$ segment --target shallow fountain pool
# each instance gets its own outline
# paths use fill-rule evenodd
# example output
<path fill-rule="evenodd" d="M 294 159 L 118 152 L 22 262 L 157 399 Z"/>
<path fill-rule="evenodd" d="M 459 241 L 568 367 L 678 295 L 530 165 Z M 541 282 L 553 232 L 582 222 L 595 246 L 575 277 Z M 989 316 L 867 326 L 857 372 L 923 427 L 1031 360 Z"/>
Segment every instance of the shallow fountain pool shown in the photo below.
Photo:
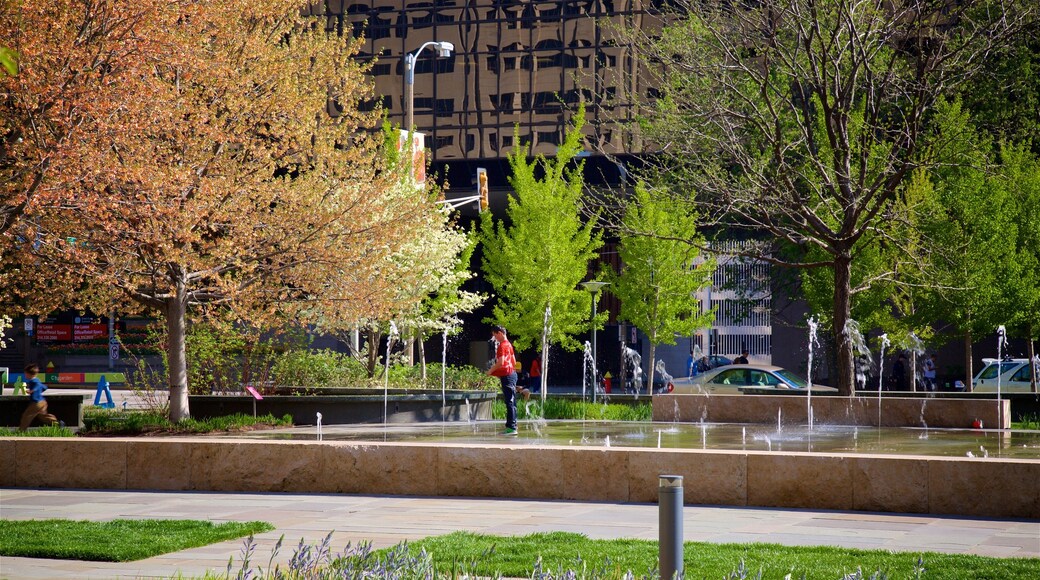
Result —
<path fill-rule="evenodd" d="M 911 455 L 1040 459 L 1040 431 L 1019 431 L 861 427 L 816 425 L 810 430 L 806 426 L 784 425 L 779 429 L 774 425 L 715 423 L 679 423 L 560 421 L 521 421 L 518 436 L 500 436 L 501 421 L 480 421 L 468 423 L 443 423 L 323 426 L 321 437 L 323 441 L 366 441 L 423 443 L 498 444 L 541 446 L 548 445 L 756 451 Z M 296 440 L 316 440 L 318 436 L 316 427 L 296 427 L 291 429 L 237 434 L 233 437 Z"/>

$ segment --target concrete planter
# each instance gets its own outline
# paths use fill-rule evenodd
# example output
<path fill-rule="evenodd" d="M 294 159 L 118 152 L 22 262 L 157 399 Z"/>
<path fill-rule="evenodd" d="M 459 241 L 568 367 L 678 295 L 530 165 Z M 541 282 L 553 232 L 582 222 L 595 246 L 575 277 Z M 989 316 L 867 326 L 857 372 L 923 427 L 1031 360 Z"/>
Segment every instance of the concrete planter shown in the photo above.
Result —
<path fill-rule="evenodd" d="M 44 394 L 48 404 L 48 412 L 54 415 L 60 420 L 65 422 L 68 427 L 83 427 L 83 409 L 84 397 L 79 395 Z M 18 427 L 21 417 L 30 402 L 28 395 L 2 395 L 0 399 L 0 425 L 11 427 Z M 34 423 L 34 426 L 39 426 L 39 423 Z"/>
<path fill-rule="evenodd" d="M 292 416 L 294 425 L 316 425 L 316 414 L 321 412 L 323 424 L 383 423 L 384 395 L 381 389 L 346 389 L 352 393 L 336 395 L 269 395 L 258 401 L 251 396 L 189 395 L 189 407 L 194 418 L 200 419 L 236 413 L 283 416 L 287 414 Z M 387 423 L 403 423 L 491 419 L 491 409 L 498 393 L 486 391 L 448 391 L 443 400 L 440 391 L 424 390 L 390 390 L 385 401 Z"/>

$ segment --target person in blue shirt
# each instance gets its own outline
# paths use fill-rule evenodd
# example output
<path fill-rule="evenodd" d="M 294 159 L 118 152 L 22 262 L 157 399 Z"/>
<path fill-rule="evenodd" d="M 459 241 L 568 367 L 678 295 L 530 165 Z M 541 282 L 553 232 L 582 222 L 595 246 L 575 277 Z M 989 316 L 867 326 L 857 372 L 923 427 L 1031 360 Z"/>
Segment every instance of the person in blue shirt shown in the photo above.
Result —
<path fill-rule="evenodd" d="M 695 354 L 692 349 L 686 363 L 688 373 L 688 377 L 692 378 L 693 377 L 700 373 L 699 372 L 697 361 Z"/>
<path fill-rule="evenodd" d="M 19 430 L 25 432 L 37 417 L 42 421 L 49 424 L 62 424 L 58 419 L 47 411 L 48 406 L 43 394 L 48 387 L 38 379 L 39 367 L 33 363 L 25 367 L 24 372 L 27 381 L 26 385 L 31 401 L 21 418 Z"/>

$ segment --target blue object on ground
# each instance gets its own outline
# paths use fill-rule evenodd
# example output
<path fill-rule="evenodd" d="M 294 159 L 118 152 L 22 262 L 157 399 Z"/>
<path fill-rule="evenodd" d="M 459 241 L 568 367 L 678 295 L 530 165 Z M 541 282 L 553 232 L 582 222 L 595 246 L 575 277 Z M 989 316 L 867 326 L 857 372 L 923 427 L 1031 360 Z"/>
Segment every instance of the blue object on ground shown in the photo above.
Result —
<path fill-rule="evenodd" d="M 105 376 L 102 376 L 99 381 L 94 401 L 94 406 L 97 406 L 105 408 L 115 408 L 115 406 L 109 386 L 109 384 Z M 102 404 L 101 399 L 102 394 L 103 392 L 106 398 L 106 402 Z"/>

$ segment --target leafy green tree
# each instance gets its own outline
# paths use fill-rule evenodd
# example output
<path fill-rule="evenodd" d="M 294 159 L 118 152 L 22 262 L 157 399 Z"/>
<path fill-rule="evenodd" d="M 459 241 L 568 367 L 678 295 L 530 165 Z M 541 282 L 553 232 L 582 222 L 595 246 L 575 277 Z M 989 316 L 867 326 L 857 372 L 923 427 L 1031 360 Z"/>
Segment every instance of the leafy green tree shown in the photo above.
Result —
<path fill-rule="evenodd" d="M 1007 145 L 1001 152 L 1001 172 L 1015 201 L 1016 209 L 1014 217 L 1018 227 L 1018 239 L 1016 245 L 1019 270 L 1019 299 L 1013 309 L 1008 312 L 1013 317 L 1010 328 L 1013 334 L 1029 340 L 1029 359 L 1036 356 L 1035 341 L 1040 339 L 1040 159 L 1023 145 Z M 1033 391 L 1037 391 L 1040 377 L 1035 376 L 1034 364 Z"/>
<path fill-rule="evenodd" d="M 921 229 L 932 245 L 931 259 L 935 278 L 929 281 L 927 300 L 932 302 L 931 310 L 950 327 L 945 333 L 963 336 L 966 352 L 964 381 L 969 385 L 972 375 L 972 343 L 975 337 L 993 334 L 998 326 L 1012 323 L 1009 313 L 1014 313 L 1026 292 L 1022 278 L 1022 263 L 1019 257 L 1018 207 L 1006 175 L 994 166 L 995 156 L 991 142 L 974 128 L 959 102 L 949 103 L 942 102 L 936 112 L 935 146 L 930 148 L 937 152 L 932 168 L 912 184 L 927 196 L 935 196 L 935 206 L 926 209 L 919 218 Z"/>
<path fill-rule="evenodd" d="M 584 106 L 574 114 L 574 126 L 567 134 L 554 159 L 539 156 L 529 162 L 527 145 L 515 148 L 509 158 L 512 175 L 509 180 L 515 192 L 508 197 L 505 220 L 497 221 L 487 212 L 482 217 L 480 229 L 483 246 L 483 270 L 497 297 L 490 320 L 507 328 L 518 350 L 541 342 L 544 354 L 546 345 L 556 344 L 572 351 L 581 347 L 574 336 L 588 330 L 591 295 L 579 286 L 603 242 L 593 220 L 583 223 L 580 214 L 583 183 L 581 162 L 574 162 L 579 152 L 584 118 Z M 551 323 L 543 340 L 545 311 L 551 308 Z M 549 371 L 543 361 L 543 381 Z"/>
<path fill-rule="evenodd" d="M 832 276 L 830 307 L 839 391 L 850 396 L 853 391 L 853 345 L 845 329 L 852 309 L 853 267 L 862 238 L 885 233 L 889 212 L 906 180 L 919 164 L 929 116 L 939 95 L 971 77 L 979 60 L 1019 22 L 1010 5 L 987 12 L 981 2 L 927 3 L 911 0 L 871 4 L 846 0 L 766 0 L 736 5 L 720 1 L 699 2 L 678 0 L 676 13 L 660 33 L 640 47 L 649 69 L 661 71 L 661 79 L 652 82 L 662 91 L 643 123 L 648 140 L 658 145 L 660 165 L 649 169 L 674 181 L 679 191 L 697 191 L 696 204 L 708 227 L 748 231 L 805 249 L 792 261 L 784 261 L 775 245 L 763 244 L 757 256 L 781 266 L 825 269 Z"/>
<path fill-rule="evenodd" d="M 609 291 L 621 301 L 620 315 L 645 333 L 650 343 L 648 382 L 652 391 L 655 369 L 656 346 L 660 344 L 675 344 L 676 335 L 689 335 L 696 329 L 708 326 L 714 318 L 714 311 L 702 313 L 694 293 L 711 284 L 716 264 L 714 259 L 701 260 L 699 246 L 703 245 L 703 239 L 695 233 L 696 216 L 688 204 L 680 203 L 666 193 L 652 191 L 639 182 L 629 203 L 622 223 L 621 238 L 618 248 L 622 271 L 618 273 L 607 267 L 602 277 L 611 283 Z"/>
<path fill-rule="evenodd" d="M 429 215 L 431 222 L 394 256 L 394 276 L 404 276 L 408 283 L 400 285 L 397 290 L 403 308 L 390 316 L 397 322 L 401 335 L 410 334 L 417 339 L 423 371 L 421 377 L 425 380 L 425 367 L 424 340 L 435 332 L 456 332 L 461 329 L 460 313 L 472 312 L 485 301 L 484 295 L 463 289 L 462 285 L 474 275 L 468 268 L 475 244 L 468 234 L 454 225 L 447 209 Z"/>
<path fill-rule="evenodd" d="M 964 86 L 959 93 L 976 126 L 997 140 L 1032 147 L 1033 154 L 1040 154 L 1040 57 L 1040 15 L 1034 12 L 1028 22 L 1005 42 L 997 45 L 981 64 L 981 73 Z"/>
<path fill-rule="evenodd" d="M 473 237 L 458 227 L 449 211 L 444 207 L 431 211 L 416 212 L 413 218 L 413 229 L 393 254 L 379 264 L 379 276 L 384 282 L 379 285 L 368 285 L 363 299 L 318 302 L 315 306 L 319 329 L 346 340 L 348 334 L 363 331 L 367 347 L 352 354 L 366 367 L 370 378 L 376 375 L 380 354 L 378 345 L 389 332 L 391 320 L 406 345 L 405 362 L 411 365 L 412 338 L 418 338 L 421 352 L 423 339 L 435 332 L 460 328 L 459 314 L 476 310 L 485 299 L 483 295 L 462 289 L 462 285 L 474 275 L 468 270 L 475 243 Z M 437 193 L 432 181 L 428 181 L 427 190 L 417 190 L 412 171 L 413 156 L 397 151 L 398 129 L 384 123 L 383 132 L 384 144 L 383 153 L 388 176 L 393 180 L 389 187 L 403 197 L 418 195 L 425 196 L 430 206 Z M 363 309 L 364 303 L 378 303 L 383 305 L 375 311 Z M 425 360 L 423 359 L 423 378 L 425 378 Z"/>
<path fill-rule="evenodd" d="M 476 238 L 457 230 L 443 230 L 439 246 L 444 254 L 450 252 L 451 262 L 431 276 L 430 291 L 426 298 L 420 304 L 412 322 L 419 335 L 420 359 L 423 365 L 422 378 L 426 379 L 426 363 L 424 342 L 431 334 L 438 333 L 457 334 L 462 328 L 461 314 L 472 312 L 485 302 L 487 296 L 463 289 L 462 285 L 475 275 L 468 269 L 476 244 Z"/>

